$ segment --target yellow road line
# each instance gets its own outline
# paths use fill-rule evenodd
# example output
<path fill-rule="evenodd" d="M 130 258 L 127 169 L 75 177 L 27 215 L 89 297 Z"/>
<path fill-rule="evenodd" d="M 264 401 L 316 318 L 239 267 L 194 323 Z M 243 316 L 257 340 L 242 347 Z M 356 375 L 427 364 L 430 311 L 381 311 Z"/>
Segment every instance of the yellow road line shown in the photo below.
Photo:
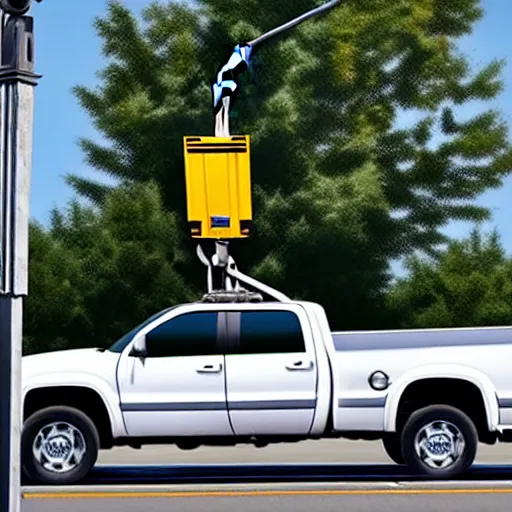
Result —
<path fill-rule="evenodd" d="M 341 495 L 440 495 L 479 494 L 512 494 L 512 488 L 464 489 L 405 489 L 337 490 L 333 489 L 327 490 L 277 490 L 233 491 L 201 491 L 179 492 L 121 492 L 117 491 L 109 492 L 63 492 L 47 493 L 27 492 L 22 495 L 24 499 L 100 499 L 115 498 L 119 499 L 130 498 L 196 498 L 219 497 L 254 497 L 277 496 L 318 496 Z"/>

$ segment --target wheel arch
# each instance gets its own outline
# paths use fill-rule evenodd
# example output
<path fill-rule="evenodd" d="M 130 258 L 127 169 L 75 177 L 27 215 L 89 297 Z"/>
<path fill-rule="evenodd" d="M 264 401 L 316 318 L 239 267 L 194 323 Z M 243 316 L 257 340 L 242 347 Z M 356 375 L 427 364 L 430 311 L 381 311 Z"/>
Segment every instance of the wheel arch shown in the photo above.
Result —
<path fill-rule="evenodd" d="M 389 432 L 396 432 L 399 408 L 404 395 L 411 386 L 420 383 L 432 383 L 436 381 L 453 381 L 470 384 L 476 388 L 481 396 L 485 414 L 485 423 L 489 432 L 495 432 L 499 423 L 499 409 L 496 391 L 495 387 L 489 377 L 478 370 L 460 365 L 443 365 L 436 364 L 422 366 L 404 374 L 392 387 L 387 397 L 384 416 L 384 431 Z"/>
<path fill-rule="evenodd" d="M 99 431 L 102 448 L 110 448 L 113 444 L 113 439 L 119 435 L 119 426 L 116 430 L 116 416 L 109 402 L 102 391 L 95 386 L 91 386 L 80 384 L 64 384 L 55 383 L 49 384 L 34 385 L 24 390 L 22 409 L 22 421 L 25 422 L 28 417 L 38 411 L 51 406 L 66 406 L 78 409 L 89 417 Z"/>
<path fill-rule="evenodd" d="M 23 405 L 28 394 L 35 389 L 50 388 L 57 392 L 56 388 L 85 388 L 95 392 L 101 399 L 107 410 L 114 438 L 122 437 L 127 435 L 121 410 L 119 403 L 119 396 L 116 389 L 110 384 L 100 377 L 88 373 L 78 372 L 59 372 L 49 375 L 45 373 L 33 376 L 24 382 L 23 391 Z"/>

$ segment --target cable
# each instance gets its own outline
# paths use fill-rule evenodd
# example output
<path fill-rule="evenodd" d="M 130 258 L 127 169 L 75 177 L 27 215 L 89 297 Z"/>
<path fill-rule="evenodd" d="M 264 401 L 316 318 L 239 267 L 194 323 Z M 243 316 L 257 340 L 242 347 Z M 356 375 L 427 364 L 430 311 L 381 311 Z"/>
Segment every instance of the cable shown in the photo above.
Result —
<path fill-rule="evenodd" d="M 341 3 L 341 0 L 331 0 L 331 1 L 300 16 L 260 36 L 252 41 L 248 42 L 247 45 L 254 48 L 255 46 L 260 44 L 268 39 L 288 30 L 303 22 L 312 17 L 323 13 L 331 9 Z"/>
<path fill-rule="evenodd" d="M 231 98 L 229 108 L 231 109 L 234 105 L 238 96 L 239 82 L 238 77 L 242 73 L 249 67 L 251 56 L 256 47 L 260 45 L 264 42 L 284 32 L 317 15 L 322 14 L 340 4 L 342 0 L 333 0 L 323 5 L 303 14 L 296 18 L 278 27 L 271 30 L 248 43 L 236 45 L 232 54 L 228 61 L 219 71 L 215 81 L 212 86 L 214 116 L 218 113 L 222 107 L 222 98 L 228 96 Z"/>

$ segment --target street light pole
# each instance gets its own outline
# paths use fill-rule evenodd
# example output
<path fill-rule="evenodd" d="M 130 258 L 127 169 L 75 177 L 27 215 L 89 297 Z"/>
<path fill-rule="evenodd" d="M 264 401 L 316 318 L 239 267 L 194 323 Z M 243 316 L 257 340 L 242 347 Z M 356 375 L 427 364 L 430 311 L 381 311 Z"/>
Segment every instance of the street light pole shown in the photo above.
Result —
<path fill-rule="evenodd" d="M 40 77 L 34 73 L 34 51 L 33 18 L 24 15 L 30 7 L 31 0 L 0 0 L 0 217 L 0 512 L 21 512 L 21 481 L 20 445 L 22 422 L 22 393 L 21 372 L 22 350 L 22 311 L 23 299 L 28 293 L 28 248 L 29 198 L 31 177 L 34 95 L 34 89 Z"/>

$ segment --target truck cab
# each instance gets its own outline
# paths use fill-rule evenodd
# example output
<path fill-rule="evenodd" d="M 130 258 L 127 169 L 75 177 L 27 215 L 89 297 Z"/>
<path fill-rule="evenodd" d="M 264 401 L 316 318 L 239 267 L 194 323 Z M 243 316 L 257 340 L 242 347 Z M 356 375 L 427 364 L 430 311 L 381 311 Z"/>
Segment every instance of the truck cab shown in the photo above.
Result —
<path fill-rule="evenodd" d="M 330 375 L 326 354 L 319 351 L 315 343 L 322 335 L 313 331 L 316 320 L 312 309 L 301 303 L 262 303 L 256 304 L 192 304 L 173 308 L 159 315 L 109 349 L 120 354 L 117 373 L 120 404 L 127 433 L 129 437 L 180 436 L 238 436 L 295 435 L 307 437 L 315 425 L 319 381 L 328 379 Z"/>

